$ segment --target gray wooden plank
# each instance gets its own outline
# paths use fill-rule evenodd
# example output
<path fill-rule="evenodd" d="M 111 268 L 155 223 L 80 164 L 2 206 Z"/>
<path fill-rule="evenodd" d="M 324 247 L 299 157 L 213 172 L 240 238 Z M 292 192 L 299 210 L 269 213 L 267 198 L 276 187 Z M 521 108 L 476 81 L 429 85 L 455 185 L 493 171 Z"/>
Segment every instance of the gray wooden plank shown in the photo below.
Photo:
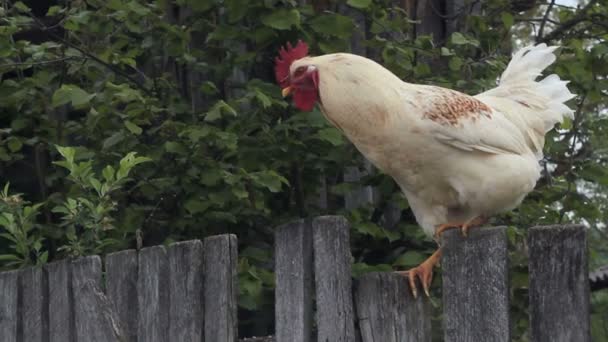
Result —
<path fill-rule="evenodd" d="M 554 226 L 534 227 L 529 230 L 528 240 L 529 250 L 529 265 L 530 287 L 529 291 L 530 311 L 531 341 L 540 342 L 548 341 L 555 342 L 577 341 L 584 342 L 591 341 L 590 330 L 590 305 L 587 256 L 587 231 L 583 225 L 555 225 Z"/>
<path fill-rule="evenodd" d="M 235 342 L 238 336 L 237 323 L 237 294 L 238 290 L 237 275 L 237 240 L 235 235 L 218 235 L 204 239 L 204 281 L 204 327 L 205 341 L 224 342 Z"/>
<path fill-rule="evenodd" d="M 22 336 L 24 341 L 32 342 L 45 341 L 48 331 L 47 299 L 46 294 L 47 289 L 46 282 L 42 268 L 38 267 L 31 267 L 20 271 L 20 280 L 19 285 L 21 289 L 22 298 L 21 303 L 21 313 L 20 318 L 22 329 Z"/>
<path fill-rule="evenodd" d="M 101 284 L 102 271 L 101 268 L 101 260 L 99 256 L 89 256 L 74 260 L 71 265 L 72 279 L 72 285 L 75 321 L 75 335 L 76 341 L 97 342 L 124 341 L 124 337 L 121 331 L 118 316 L 114 311 L 111 303 L 108 298 L 104 295 Z"/>
<path fill-rule="evenodd" d="M 138 307 L 139 311 L 138 320 L 138 340 L 148 342 L 164 342 L 169 340 L 168 332 L 169 324 L 169 318 L 168 263 L 166 249 L 160 245 L 142 249 L 139 254 L 138 283 L 137 289 L 138 295 Z"/>
<path fill-rule="evenodd" d="M 0 272 L 0 341 L 7 342 L 16 342 L 18 334 L 18 287 L 19 283 L 18 279 L 19 275 L 19 271 Z"/>
<path fill-rule="evenodd" d="M 55 262 L 45 265 L 44 269 L 47 275 L 49 296 L 48 301 L 49 333 L 49 342 L 65 342 L 74 341 L 75 337 L 74 333 L 75 329 L 75 319 L 73 313 L 73 298 L 71 282 L 71 272 L 70 261 L 66 259 L 61 261 Z"/>
<path fill-rule="evenodd" d="M 137 285 L 138 263 L 138 256 L 136 250 L 126 250 L 106 255 L 105 260 L 106 284 L 106 295 L 111 302 L 120 322 L 127 341 L 137 341 L 137 335 L 138 325 L 137 321 L 138 315 Z"/>
<path fill-rule="evenodd" d="M 456 229 L 447 231 L 442 235 L 443 239 L 442 273 L 443 277 L 444 331 L 445 342 L 456 341 L 510 341 L 509 297 L 508 274 L 508 257 L 506 227 L 483 227 L 470 229 L 468 237 L 463 237 L 460 231 Z"/>
<path fill-rule="evenodd" d="M 311 342 L 312 322 L 312 232 L 310 222 L 301 220 L 283 225 L 277 228 L 275 234 L 275 314 L 276 342 Z"/>
<path fill-rule="evenodd" d="M 203 337 L 203 300 L 202 296 L 203 292 L 203 245 L 201 241 L 197 240 L 174 243 L 168 248 L 169 266 L 169 294 L 170 302 L 169 325 L 169 335 L 172 341 L 182 341 L 186 342 L 195 341 L 202 341 Z"/>
<path fill-rule="evenodd" d="M 312 223 L 315 284 L 316 296 L 316 321 L 318 330 L 317 341 L 322 342 L 350 342 L 355 341 L 354 319 L 352 296 L 351 261 L 349 233 L 350 225 L 344 217 L 338 216 L 323 216 L 314 219 Z"/>
<path fill-rule="evenodd" d="M 360 277 L 356 283 L 355 299 L 357 318 L 363 342 L 418 342 L 431 341 L 431 308 L 429 300 L 422 295 L 415 299 L 412 295 L 406 277 L 393 273 L 370 273 Z"/>

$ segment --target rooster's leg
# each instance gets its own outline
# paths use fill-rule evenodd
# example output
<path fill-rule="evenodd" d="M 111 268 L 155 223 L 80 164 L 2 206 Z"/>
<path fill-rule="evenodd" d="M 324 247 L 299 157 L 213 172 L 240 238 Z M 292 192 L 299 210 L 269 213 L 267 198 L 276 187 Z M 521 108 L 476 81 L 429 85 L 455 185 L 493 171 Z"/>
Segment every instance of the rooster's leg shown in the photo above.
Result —
<path fill-rule="evenodd" d="M 417 298 L 417 290 L 416 279 L 417 277 L 420 281 L 423 289 L 427 297 L 430 296 L 429 289 L 432 281 L 433 273 L 433 267 L 439 262 L 441 255 L 441 250 L 439 247 L 432 255 L 418 266 L 406 271 L 401 271 L 395 272 L 408 277 L 410 288 L 414 297 Z"/>
<path fill-rule="evenodd" d="M 450 229 L 454 229 L 456 228 L 461 229 L 462 234 L 466 237 L 470 228 L 479 226 L 487 222 L 489 219 L 483 216 L 479 216 L 464 223 L 448 223 L 437 226 L 435 233 L 435 239 L 438 241 L 444 231 Z"/>

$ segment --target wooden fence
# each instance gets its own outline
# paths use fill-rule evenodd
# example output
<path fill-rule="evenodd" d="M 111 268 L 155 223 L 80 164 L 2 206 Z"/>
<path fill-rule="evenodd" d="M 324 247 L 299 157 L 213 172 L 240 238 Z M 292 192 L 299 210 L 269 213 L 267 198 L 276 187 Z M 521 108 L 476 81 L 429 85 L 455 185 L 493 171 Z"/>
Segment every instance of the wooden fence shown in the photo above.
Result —
<path fill-rule="evenodd" d="M 44 267 L 0 273 L 0 342 L 74 341 L 184 341 L 233 342 L 237 340 L 236 296 L 237 292 L 237 247 L 235 235 L 222 235 L 194 241 L 120 252 L 106 256 L 103 267 L 100 257 L 94 256 L 48 264 Z M 277 228 L 275 238 L 276 304 L 276 342 L 395 342 L 431 340 L 431 308 L 428 298 L 412 298 L 405 278 L 392 273 L 370 273 L 352 281 L 348 223 L 343 217 L 328 216 L 294 222 Z M 444 233 L 443 277 L 444 341 L 510 341 L 508 260 L 506 227 L 473 229 L 465 239 L 456 230 Z M 586 231 L 582 226 L 531 227 L 528 239 L 530 266 L 529 304 L 531 341 L 590 341 L 589 316 L 589 290 Z"/>

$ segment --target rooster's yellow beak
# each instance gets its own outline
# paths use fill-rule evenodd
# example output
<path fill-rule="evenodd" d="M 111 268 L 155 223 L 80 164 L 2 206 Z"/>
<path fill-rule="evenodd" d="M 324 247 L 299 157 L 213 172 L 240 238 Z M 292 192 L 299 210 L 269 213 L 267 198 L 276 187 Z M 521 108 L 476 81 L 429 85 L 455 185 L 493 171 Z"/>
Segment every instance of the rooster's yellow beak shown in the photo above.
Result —
<path fill-rule="evenodd" d="M 282 89 L 282 96 L 285 97 L 289 96 L 292 91 L 292 86 L 287 86 L 287 87 Z"/>

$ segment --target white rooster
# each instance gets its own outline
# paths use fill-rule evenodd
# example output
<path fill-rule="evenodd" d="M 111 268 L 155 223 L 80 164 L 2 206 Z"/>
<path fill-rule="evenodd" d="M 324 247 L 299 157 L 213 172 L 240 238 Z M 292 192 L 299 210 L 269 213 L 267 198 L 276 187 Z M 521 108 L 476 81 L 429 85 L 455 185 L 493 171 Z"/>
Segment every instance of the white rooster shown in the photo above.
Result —
<path fill-rule="evenodd" d="M 428 235 L 437 236 L 445 229 L 457 227 L 465 234 L 469 227 L 483 224 L 491 215 L 514 209 L 534 187 L 540 175 L 539 161 L 542 157 L 545 133 L 566 117 L 572 118 L 574 112 L 563 103 L 575 96 L 566 87 L 567 83 L 554 74 L 536 81 L 543 70 L 555 61 L 554 48 L 541 44 L 524 48 L 515 53 L 496 88 L 474 96 L 441 87 L 406 83 L 374 61 L 357 55 L 340 53 L 309 57 L 307 45 L 301 41 L 294 47 L 283 48 L 276 59 L 275 72 L 284 97 L 292 93 L 295 107 L 309 112 L 317 102 L 326 118 L 336 127 L 341 130 L 363 155 L 377 167 L 396 181 L 405 195 L 417 221 Z M 442 254 L 440 248 L 421 265 L 408 271 L 411 289 L 416 296 L 415 277 L 419 278 L 427 296 L 432 277 L 432 270 Z"/>

